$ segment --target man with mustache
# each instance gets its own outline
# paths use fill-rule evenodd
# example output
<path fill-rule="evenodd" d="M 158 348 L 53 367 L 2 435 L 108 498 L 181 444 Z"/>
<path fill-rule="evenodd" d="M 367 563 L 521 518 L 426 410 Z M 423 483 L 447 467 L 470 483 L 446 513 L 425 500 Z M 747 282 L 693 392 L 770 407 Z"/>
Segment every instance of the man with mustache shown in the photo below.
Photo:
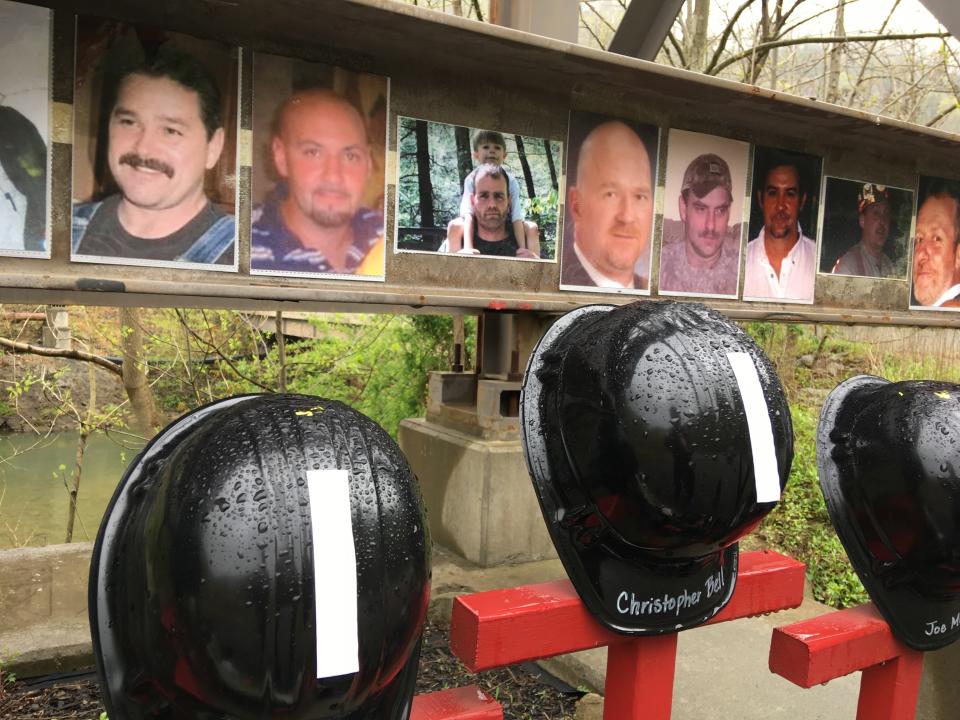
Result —
<path fill-rule="evenodd" d="M 506 171 L 501 165 L 486 163 L 478 166 L 474 176 L 474 191 L 470 198 L 473 214 L 474 235 L 472 247 L 480 255 L 534 259 L 539 256 L 534 249 L 527 247 L 520 247 L 510 221 L 510 200 L 509 179 Z"/>
<path fill-rule="evenodd" d="M 764 224 L 757 238 L 750 241 L 747 247 L 743 298 L 758 300 L 813 302 L 816 250 L 815 242 L 803 234 L 799 224 L 799 214 L 808 198 L 801 186 L 801 171 L 795 162 L 784 156 L 779 163 L 776 158 L 768 166 L 768 171 L 760 175 L 764 180 L 758 190 L 756 199 L 762 210 Z"/>
<path fill-rule="evenodd" d="M 220 115 L 221 99 L 217 82 L 205 67 L 193 57 L 163 46 L 151 61 L 121 76 L 108 120 L 107 164 L 119 191 L 101 201 L 75 205 L 73 220 L 73 255 L 214 264 L 234 264 L 235 220 L 209 201 L 204 191 L 205 173 L 217 165 L 224 146 L 224 130 Z"/>
<path fill-rule="evenodd" d="M 659 287 L 661 291 L 727 296 L 736 296 L 739 265 L 739 238 L 728 237 L 728 226 L 732 199 L 732 181 L 728 163 L 716 154 L 708 153 L 696 157 L 685 170 L 678 202 L 680 218 L 683 224 L 683 237 L 681 242 L 665 242 L 661 251 Z"/>
<path fill-rule="evenodd" d="M 280 106 L 274 123 L 271 147 L 273 162 L 280 181 L 264 203 L 253 209 L 251 236 L 251 269 L 283 273 L 327 273 L 361 275 L 383 275 L 383 213 L 363 206 L 363 198 L 373 166 L 365 122 L 359 111 L 347 100 L 328 89 L 314 88 L 296 92 Z"/>
<path fill-rule="evenodd" d="M 861 240 L 841 256 L 834 265 L 831 273 L 838 274 L 877 277 L 891 277 L 896 275 L 896 268 L 884 251 L 891 225 L 889 195 L 885 186 L 868 183 L 863 185 L 858 194 L 858 210 Z"/>
<path fill-rule="evenodd" d="M 935 181 L 928 191 L 917 215 L 913 265 L 913 294 L 917 304 L 929 307 L 960 308 L 960 184 L 948 181 Z"/>
<path fill-rule="evenodd" d="M 654 189 L 649 155 L 644 143 L 634 130 L 621 121 L 607 121 L 590 130 L 579 150 L 574 182 L 568 191 L 568 206 L 572 223 L 572 233 L 565 233 L 560 284 L 566 286 L 593 288 L 647 290 L 649 280 L 635 271 L 639 259 L 648 251 L 652 220 Z"/>

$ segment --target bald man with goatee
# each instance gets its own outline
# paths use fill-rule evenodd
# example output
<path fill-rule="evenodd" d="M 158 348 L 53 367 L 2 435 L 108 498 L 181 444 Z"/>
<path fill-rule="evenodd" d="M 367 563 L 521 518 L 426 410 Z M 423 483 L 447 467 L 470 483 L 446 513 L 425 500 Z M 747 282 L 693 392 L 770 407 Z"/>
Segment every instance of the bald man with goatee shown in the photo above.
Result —
<path fill-rule="evenodd" d="M 383 212 L 364 207 L 362 201 L 373 167 L 365 122 L 358 110 L 344 98 L 327 89 L 308 89 L 296 93 L 285 101 L 278 111 L 273 130 L 271 152 L 275 170 L 281 180 L 266 201 L 253 210 L 251 237 L 251 269 L 264 271 L 368 275 L 383 275 Z"/>
<path fill-rule="evenodd" d="M 568 205 L 572 222 L 565 233 L 561 275 L 561 285 L 594 288 L 647 290 L 649 280 L 636 272 L 638 260 L 648 252 L 652 224 L 654 191 L 650 158 L 644 142 L 631 127 L 621 121 L 607 121 L 592 129 L 580 146 L 574 183 L 568 190 Z"/>

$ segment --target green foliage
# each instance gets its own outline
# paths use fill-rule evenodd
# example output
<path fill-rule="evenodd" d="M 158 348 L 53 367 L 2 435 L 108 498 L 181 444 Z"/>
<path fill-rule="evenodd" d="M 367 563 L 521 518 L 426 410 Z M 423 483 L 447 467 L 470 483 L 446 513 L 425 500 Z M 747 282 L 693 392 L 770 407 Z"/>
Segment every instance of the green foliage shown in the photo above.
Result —
<path fill-rule="evenodd" d="M 866 348 L 865 352 L 869 361 L 869 372 L 892 381 L 896 381 L 916 379 L 936 379 L 949 382 L 960 383 L 960 366 L 951 358 L 935 354 L 912 357 L 906 357 L 890 353 L 878 352 L 873 348 Z"/>
<path fill-rule="evenodd" d="M 32 387 L 42 379 L 30 373 L 28 373 L 16 380 L 10 381 L 6 390 L 10 401 L 15 402 L 19 398 L 29 392 Z"/>
<path fill-rule="evenodd" d="M 309 394 L 342 401 L 371 417 L 395 437 L 401 419 L 424 414 L 428 372 L 449 368 L 451 363 L 452 319 L 447 316 L 383 316 L 364 315 L 345 318 L 328 318 L 312 320 L 322 339 L 287 345 L 287 391 Z M 241 374 L 262 384 L 275 387 L 278 380 L 278 350 L 274 346 L 263 359 L 238 361 L 236 365 Z M 256 385 L 235 376 L 231 382 L 236 392 L 257 391 Z M 466 346 L 471 348 L 476 325 L 474 321 L 466 323 L 468 338 Z"/>
<path fill-rule="evenodd" d="M 791 411 L 795 433 L 794 459 L 787 487 L 780 503 L 764 520 L 758 534 L 773 547 L 807 564 L 807 572 L 811 581 L 814 597 L 825 604 L 837 607 L 846 607 L 866 602 L 867 596 L 832 526 L 819 485 L 816 466 L 815 437 L 818 414 L 809 408 L 794 406 Z"/>
<path fill-rule="evenodd" d="M 946 357 L 934 354 L 913 357 L 886 352 L 874 345 L 840 340 L 829 335 L 829 327 L 814 331 L 811 326 L 748 321 L 744 326 L 774 363 L 789 398 L 795 433 L 794 460 L 788 486 L 778 507 L 766 517 L 758 531 L 759 538 L 770 546 L 805 562 L 815 598 L 831 606 L 844 607 L 865 602 L 868 598 L 832 526 L 819 485 L 816 466 L 815 430 L 823 398 L 843 379 L 862 373 L 875 374 L 891 381 L 934 378 L 960 383 L 960 366 Z"/>
<path fill-rule="evenodd" d="M 526 199 L 524 205 L 526 219 L 537 224 L 540 232 L 540 257 L 545 258 L 556 258 L 558 203 L 558 192 L 552 188 L 547 195 Z"/>
<path fill-rule="evenodd" d="M 6 656 L 0 655 L 0 699 L 5 697 L 9 686 L 16 682 L 17 677 L 15 673 L 10 672 L 5 668 L 18 656 L 15 654 Z"/>

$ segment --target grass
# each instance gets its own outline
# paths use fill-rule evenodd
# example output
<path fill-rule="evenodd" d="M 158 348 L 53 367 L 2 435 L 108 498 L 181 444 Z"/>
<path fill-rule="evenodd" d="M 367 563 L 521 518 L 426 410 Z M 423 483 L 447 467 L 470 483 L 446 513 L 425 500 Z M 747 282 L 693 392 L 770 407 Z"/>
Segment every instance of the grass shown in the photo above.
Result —
<path fill-rule="evenodd" d="M 876 344 L 850 342 L 830 336 L 827 326 L 815 331 L 811 326 L 764 323 L 746 323 L 745 328 L 764 350 L 776 367 L 789 400 L 794 427 L 794 458 L 789 480 L 781 502 L 764 520 L 755 537 L 763 545 L 787 554 L 807 564 L 807 571 L 815 599 L 834 607 L 848 607 L 866 602 L 868 597 L 849 561 L 829 518 L 817 478 L 815 436 L 822 401 L 841 380 L 860 374 L 872 374 L 894 381 L 913 379 L 936 379 L 960 383 L 960 364 L 938 357 L 904 355 L 880 350 Z"/>

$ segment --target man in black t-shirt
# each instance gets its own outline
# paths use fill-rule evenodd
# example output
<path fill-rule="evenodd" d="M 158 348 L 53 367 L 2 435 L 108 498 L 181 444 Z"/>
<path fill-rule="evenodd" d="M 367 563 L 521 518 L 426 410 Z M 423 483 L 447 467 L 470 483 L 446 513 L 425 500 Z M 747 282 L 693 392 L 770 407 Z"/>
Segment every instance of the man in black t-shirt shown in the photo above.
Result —
<path fill-rule="evenodd" d="M 73 208 L 73 256 L 221 264 L 234 264 L 235 220 L 211 203 L 204 192 L 204 174 L 216 166 L 224 145 L 224 130 L 220 116 L 220 93 L 215 80 L 195 58 L 162 46 L 150 62 L 124 75 L 119 82 L 109 119 L 107 158 L 111 175 L 121 191 L 99 202 L 78 204 Z"/>
<path fill-rule="evenodd" d="M 477 169 L 475 177 L 475 191 L 471 198 L 475 217 L 474 247 L 481 255 L 502 256 L 537 259 L 538 255 L 528 248 L 519 248 L 509 222 L 509 206 L 508 181 L 505 172 L 501 167 L 491 164 L 484 164 Z"/>

